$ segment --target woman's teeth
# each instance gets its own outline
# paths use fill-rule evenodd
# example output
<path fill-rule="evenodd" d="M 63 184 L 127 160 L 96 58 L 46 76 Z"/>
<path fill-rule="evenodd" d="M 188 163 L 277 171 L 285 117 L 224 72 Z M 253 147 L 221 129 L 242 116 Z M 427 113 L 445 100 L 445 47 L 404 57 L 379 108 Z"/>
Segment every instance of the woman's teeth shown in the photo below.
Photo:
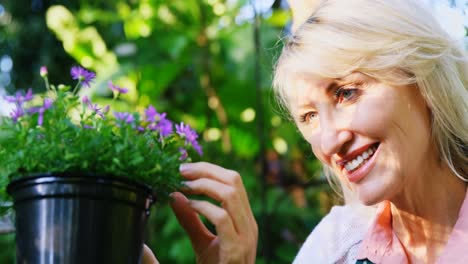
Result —
<path fill-rule="evenodd" d="M 374 154 L 376 149 L 377 149 L 377 146 L 373 146 L 366 151 L 361 154 L 351 161 L 347 162 L 344 167 L 349 172 L 350 172 L 358 168 L 359 167 Z"/>

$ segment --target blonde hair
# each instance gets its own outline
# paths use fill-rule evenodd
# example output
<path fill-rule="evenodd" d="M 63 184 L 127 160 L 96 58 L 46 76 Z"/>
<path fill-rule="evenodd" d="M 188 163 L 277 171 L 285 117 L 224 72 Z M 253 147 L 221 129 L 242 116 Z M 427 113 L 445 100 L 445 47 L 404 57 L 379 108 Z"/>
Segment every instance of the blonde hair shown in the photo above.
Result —
<path fill-rule="evenodd" d="M 448 35 L 437 22 L 428 9 L 415 0 L 325 0 L 308 19 L 290 38 L 285 45 L 275 67 L 274 88 L 281 104 L 288 108 L 287 91 L 294 88 L 288 84 L 300 74 L 313 74 L 328 78 L 339 78 L 354 72 L 361 72 L 388 84 L 397 85 L 412 85 L 417 86 L 431 111 L 432 117 L 432 137 L 440 153 L 440 157 L 460 179 L 468 182 L 468 61 L 463 47 Z"/>

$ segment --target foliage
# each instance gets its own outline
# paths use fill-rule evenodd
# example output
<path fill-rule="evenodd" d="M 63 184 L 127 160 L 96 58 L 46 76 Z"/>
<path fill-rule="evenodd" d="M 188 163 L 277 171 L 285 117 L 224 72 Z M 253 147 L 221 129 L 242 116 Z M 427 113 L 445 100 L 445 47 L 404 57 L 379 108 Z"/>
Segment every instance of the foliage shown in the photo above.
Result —
<path fill-rule="evenodd" d="M 4 184 L 19 177 L 39 173 L 57 173 L 78 172 L 88 175 L 126 177 L 145 183 L 152 187 L 159 200 L 167 200 L 170 193 L 180 187 L 181 178 L 178 172 L 179 165 L 188 160 L 187 147 L 194 147 L 201 155 L 201 149 L 196 139 L 198 135 L 189 127 L 183 123 L 176 125 L 176 131 L 174 131 L 172 122 L 166 118 L 166 113 L 158 113 L 152 105 L 145 109 L 144 117 L 138 113 L 124 112 L 114 112 L 114 117 L 107 115 L 110 110 L 109 105 L 103 108 L 91 102 L 87 96 L 81 98 L 77 94 L 80 88 L 89 86 L 95 74 L 80 67 L 72 67 L 72 78 L 79 80 L 74 89 L 64 85 L 57 86 L 48 84 L 46 67 L 41 69 L 41 74 L 46 80 L 47 92 L 40 105 L 29 105 L 35 100 L 31 89 L 25 96 L 19 92 L 14 96 L 7 96 L 6 100 L 16 105 L 9 118 L 4 118 L 0 125 L 1 136 L 0 141 L 0 158 L 1 177 L 10 179 L 0 181 Z M 127 89 L 108 83 L 116 98 L 122 93 L 126 93 Z M 0 186 L 3 190 L 6 186 Z"/>

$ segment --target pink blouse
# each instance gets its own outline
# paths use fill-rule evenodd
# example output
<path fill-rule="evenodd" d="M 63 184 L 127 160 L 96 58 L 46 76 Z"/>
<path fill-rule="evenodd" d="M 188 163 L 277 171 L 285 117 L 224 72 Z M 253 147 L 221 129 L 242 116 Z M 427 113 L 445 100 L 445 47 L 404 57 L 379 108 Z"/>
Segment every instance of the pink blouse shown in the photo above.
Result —
<path fill-rule="evenodd" d="M 388 201 L 384 201 L 379 206 L 376 217 L 369 230 L 363 240 L 358 255 L 358 260 L 362 260 L 367 259 L 374 263 L 384 264 L 403 263 L 409 263 L 409 259 L 403 246 L 398 239 L 392 229 L 392 224 L 391 203 Z M 439 257 L 436 263 L 440 264 L 451 263 L 468 263 L 468 195 L 466 195 L 459 213 L 459 217 L 450 235 L 446 246 Z"/>

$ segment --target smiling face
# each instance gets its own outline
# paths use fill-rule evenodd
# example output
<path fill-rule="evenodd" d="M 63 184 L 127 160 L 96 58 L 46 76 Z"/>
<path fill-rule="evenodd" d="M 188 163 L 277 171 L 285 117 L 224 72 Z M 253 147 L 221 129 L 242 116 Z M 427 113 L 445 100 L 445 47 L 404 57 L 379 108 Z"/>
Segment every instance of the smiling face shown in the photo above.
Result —
<path fill-rule="evenodd" d="M 405 188 L 424 180 L 421 176 L 430 169 L 428 165 L 437 160 L 436 152 L 431 143 L 430 112 L 416 86 L 391 86 L 361 73 L 353 73 L 343 78 L 335 79 L 325 79 L 311 75 L 304 75 L 297 77 L 286 95 L 290 110 L 300 131 L 311 146 L 317 158 L 330 167 L 349 188 L 353 189 L 364 204 L 369 205 L 385 200 L 391 200 L 405 191 Z"/>

